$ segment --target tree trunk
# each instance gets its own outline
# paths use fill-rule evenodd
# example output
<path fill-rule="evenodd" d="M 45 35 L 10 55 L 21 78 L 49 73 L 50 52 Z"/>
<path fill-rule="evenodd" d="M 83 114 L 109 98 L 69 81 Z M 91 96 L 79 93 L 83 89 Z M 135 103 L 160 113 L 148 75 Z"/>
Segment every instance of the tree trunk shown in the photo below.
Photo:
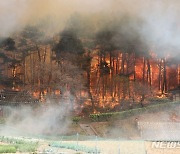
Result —
<path fill-rule="evenodd" d="M 143 59 L 143 84 L 145 84 L 145 75 L 146 63 L 145 56 Z"/>
<path fill-rule="evenodd" d="M 158 88 L 160 92 L 161 89 L 161 73 L 162 61 L 160 59 L 159 64 L 159 71 L 158 84 Z"/>
<path fill-rule="evenodd" d="M 166 70 L 166 61 L 164 57 L 163 62 L 164 65 L 162 66 L 164 67 L 163 76 L 164 80 L 163 81 L 163 91 L 161 92 L 166 93 L 167 91 L 167 83 Z"/>
<path fill-rule="evenodd" d="M 149 59 L 147 57 L 147 82 L 148 80 L 150 87 L 152 83 L 151 82 L 151 71 Z"/>
<path fill-rule="evenodd" d="M 134 52 L 134 73 L 133 71 L 134 75 L 134 83 L 136 80 L 136 56 Z"/>
<path fill-rule="evenodd" d="M 146 64 L 146 60 L 144 56 L 143 61 L 143 86 L 145 83 L 145 76 Z M 145 98 L 145 94 L 143 92 L 140 103 L 141 105 L 141 107 L 143 107 L 143 103 Z"/>
<path fill-rule="evenodd" d="M 87 86 L 88 94 L 92 104 L 92 112 L 94 112 L 95 106 L 93 97 L 91 91 L 91 74 L 90 76 L 91 70 L 91 61 L 88 62 L 88 67 L 86 73 L 87 71 Z M 88 54 L 88 58 L 89 60 L 89 56 Z"/>

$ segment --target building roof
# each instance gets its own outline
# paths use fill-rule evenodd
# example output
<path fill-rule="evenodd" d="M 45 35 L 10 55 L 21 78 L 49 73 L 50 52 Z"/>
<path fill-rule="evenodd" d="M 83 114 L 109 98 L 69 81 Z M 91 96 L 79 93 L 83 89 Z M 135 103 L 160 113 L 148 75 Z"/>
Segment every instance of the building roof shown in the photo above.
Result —
<path fill-rule="evenodd" d="M 1 105 L 6 104 L 21 104 L 19 103 L 23 104 L 32 103 L 38 102 L 38 100 L 34 98 L 26 91 L 22 91 L 8 90 L 2 90 L 0 93 L 0 103 Z"/>

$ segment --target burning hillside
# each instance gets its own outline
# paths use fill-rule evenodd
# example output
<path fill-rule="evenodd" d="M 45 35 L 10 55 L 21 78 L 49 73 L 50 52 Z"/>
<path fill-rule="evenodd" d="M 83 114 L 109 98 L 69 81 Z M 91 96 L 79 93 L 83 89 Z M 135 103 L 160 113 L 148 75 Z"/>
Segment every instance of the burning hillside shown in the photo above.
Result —
<path fill-rule="evenodd" d="M 179 44 L 179 20 L 177 16 L 179 12 L 176 8 L 180 5 L 178 1 L 172 2 L 168 0 L 164 2 L 152 2 L 148 0 L 145 5 L 143 0 L 138 2 L 138 5 L 131 7 L 134 0 L 122 1 L 94 1 L 90 4 L 89 2 L 80 0 L 72 3 L 67 7 L 67 2 L 55 0 L 53 3 L 49 0 L 43 1 L 42 0 L 26 2 L 21 0 L 14 2 L 0 2 L 2 13 L 0 17 L 0 21 L 2 21 L 0 35 L 1 39 L 0 58 L 1 67 L 0 68 L 0 88 L 9 90 L 20 91 L 26 91 L 40 101 L 45 102 L 48 98 L 57 100 L 64 98 L 68 92 L 76 102 L 71 105 L 79 113 L 84 108 L 89 112 L 117 110 L 133 108 L 139 105 L 142 107 L 154 100 L 161 99 L 173 99 L 174 95 L 171 90 L 178 88 L 180 83 Z M 8 10 L 15 11 L 14 16 L 11 15 Z M 95 5 L 102 5 L 101 9 Z M 10 22 L 13 17 L 14 23 Z M 20 11 L 18 6 L 22 6 Z M 92 6 L 94 11 L 90 10 Z M 47 18 L 51 20 L 52 25 Z M 73 15 L 74 11 L 77 14 Z"/>

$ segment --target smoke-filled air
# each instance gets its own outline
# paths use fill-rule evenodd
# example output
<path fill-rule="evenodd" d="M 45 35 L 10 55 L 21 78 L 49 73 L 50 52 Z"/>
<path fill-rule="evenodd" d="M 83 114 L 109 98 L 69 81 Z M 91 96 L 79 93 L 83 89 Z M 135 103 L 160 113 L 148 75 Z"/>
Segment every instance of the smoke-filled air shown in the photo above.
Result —
<path fill-rule="evenodd" d="M 179 154 L 178 150 L 180 146 L 180 115 L 179 111 L 180 95 L 180 21 L 179 17 L 180 11 L 180 0 L 174 0 L 0 0 L 0 153 L 75 153 L 100 153 L 104 154 L 127 153 L 139 154 L 149 153 L 158 154 L 167 150 L 174 154 Z"/>
<path fill-rule="evenodd" d="M 13 0 L 0 1 L 0 7 L 1 13 L 0 17 L 1 25 L 1 36 L 9 36 L 20 30 L 28 25 L 37 25 L 41 26 L 41 30 L 44 30 L 48 35 L 52 35 L 58 33 L 64 29 L 70 27 L 80 31 L 80 33 L 87 33 L 91 34 L 103 29 L 107 29 L 115 31 L 115 38 L 118 44 L 119 39 L 118 36 L 121 31 L 127 35 L 126 37 L 133 37 L 135 40 L 137 38 L 142 40 L 145 45 L 148 45 L 149 49 L 155 51 L 162 55 L 167 52 L 170 56 L 172 52 L 178 56 L 179 52 L 179 20 L 178 18 L 180 1 L 176 0 L 161 0 L 157 1 L 145 0 L 147 1 L 139 0 L 137 1 L 133 0 L 129 0 L 125 1 L 121 0 L 94 0 L 90 1 L 86 0 L 76 0 L 72 1 L 58 0 Z M 153 46 L 158 45 L 155 47 Z"/>

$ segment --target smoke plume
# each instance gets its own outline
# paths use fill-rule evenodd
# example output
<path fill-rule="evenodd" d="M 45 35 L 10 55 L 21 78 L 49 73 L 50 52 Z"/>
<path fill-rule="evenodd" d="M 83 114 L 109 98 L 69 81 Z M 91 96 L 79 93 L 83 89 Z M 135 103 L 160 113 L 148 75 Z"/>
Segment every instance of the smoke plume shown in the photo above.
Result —
<path fill-rule="evenodd" d="M 10 107 L 4 108 L 4 112 L 8 115 L 4 118 L 6 118 L 6 122 L 4 126 L 1 126 L 0 134 L 3 135 L 51 135 L 64 134 L 68 132 L 68 127 L 71 123 L 72 122 L 70 118 L 71 116 L 72 108 L 72 104 L 73 102 L 69 100 L 65 101 L 65 99 L 63 102 L 59 103 L 54 103 L 51 101 L 46 102 L 46 105 L 40 105 L 39 107 L 27 106 L 27 105 L 16 107 Z"/>
<path fill-rule="evenodd" d="M 1 28 L 0 35 L 1 37 L 10 35 L 20 30 L 27 25 L 39 25 L 42 30 L 44 28 L 47 33 L 52 34 L 57 33 L 68 27 L 74 27 L 74 31 L 78 29 L 82 34 L 84 32 L 92 34 L 106 27 L 114 28 L 115 23 L 119 28 L 123 23 L 123 19 L 129 16 L 132 20 L 138 21 L 139 19 L 142 23 L 136 24 L 130 22 L 126 28 L 119 29 L 116 31 L 124 34 L 121 37 L 125 36 L 133 38 L 141 39 L 148 46 L 150 50 L 154 50 L 157 54 L 161 56 L 168 55 L 172 55 L 179 56 L 180 27 L 179 29 L 180 22 L 178 16 L 180 12 L 179 8 L 180 4 L 179 0 L 161 0 L 157 1 L 147 0 L 126 0 L 128 1 L 120 0 L 67 0 L 7 0 L 5 1 L 0 1 L 0 30 Z M 119 42 L 119 37 L 114 37 L 116 38 L 115 42 Z"/>

